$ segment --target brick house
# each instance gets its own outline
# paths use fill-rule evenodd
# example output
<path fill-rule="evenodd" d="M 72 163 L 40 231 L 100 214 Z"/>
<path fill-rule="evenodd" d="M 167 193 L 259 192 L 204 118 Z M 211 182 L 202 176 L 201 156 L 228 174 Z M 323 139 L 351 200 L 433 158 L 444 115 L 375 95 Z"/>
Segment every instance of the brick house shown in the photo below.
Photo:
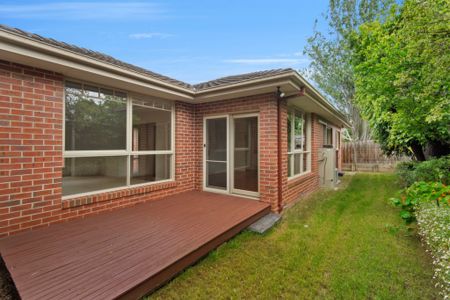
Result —
<path fill-rule="evenodd" d="M 19 232 L 161 198 L 186 191 L 198 190 L 237 195 L 269 203 L 273 212 L 281 212 L 285 206 L 321 186 L 322 148 L 333 150 L 333 168 L 339 169 L 341 165 L 340 152 L 341 129 L 348 125 L 344 117 L 313 87 L 293 69 L 280 69 L 226 77 L 194 85 L 187 84 L 117 60 L 109 56 L 4 26 L 0 26 L 0 238 Z"/>

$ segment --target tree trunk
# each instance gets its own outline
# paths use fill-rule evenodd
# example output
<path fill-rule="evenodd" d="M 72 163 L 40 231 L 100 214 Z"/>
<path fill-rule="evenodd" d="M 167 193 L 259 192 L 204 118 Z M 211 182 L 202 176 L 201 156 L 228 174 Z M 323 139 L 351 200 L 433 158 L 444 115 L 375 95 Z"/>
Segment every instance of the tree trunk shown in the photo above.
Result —
<path fill-rule="evenodd" d="M 430 156 L 439 158 L 440 157 L 445 156 L 450 154 L 450 144 L 440 141 L 433 141 L 429 143 L 429 154 Z"/>
<path fill-rule="evenodd" d="M 411 144 L 411 148 L 415 157 L 418 161 L 425 161 L 426 159 L 423 149 L 422 145 L 416 141 L 413 141 Z"/>

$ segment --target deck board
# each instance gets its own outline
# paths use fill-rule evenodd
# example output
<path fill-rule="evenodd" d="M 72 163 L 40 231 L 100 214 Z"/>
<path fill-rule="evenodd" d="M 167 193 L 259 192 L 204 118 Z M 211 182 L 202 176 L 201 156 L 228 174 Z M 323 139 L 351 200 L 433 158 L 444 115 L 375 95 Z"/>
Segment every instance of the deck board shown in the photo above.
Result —
<path fill-rule="evenodd" d="M 16 235 L 0 241 L 0 252 L 23 300 L 34 299 L 99 299 L 136 298 L 155 288 L 189 265 L 270 211 L 269 205 L 261 202 L 238 197 L 204 192 L 191 191 L 167 197 L 163 199 L 113 211 Z"/>

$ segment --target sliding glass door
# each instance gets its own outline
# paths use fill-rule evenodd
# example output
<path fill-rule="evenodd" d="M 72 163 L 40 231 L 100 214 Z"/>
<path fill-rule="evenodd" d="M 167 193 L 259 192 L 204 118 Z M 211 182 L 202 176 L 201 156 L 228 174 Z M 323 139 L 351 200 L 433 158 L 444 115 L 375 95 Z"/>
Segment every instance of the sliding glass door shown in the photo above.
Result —
<path fill-rule="evenodd" d="M 204 118 L 204 189 L 217 192 L 231 193 L 255 197 L 259 196 L 259 159 L 258 155 L 259 151 L 258 140 L 258 118 L 257 114 L 248 114 L 244 115 L 222 116 Z"/>

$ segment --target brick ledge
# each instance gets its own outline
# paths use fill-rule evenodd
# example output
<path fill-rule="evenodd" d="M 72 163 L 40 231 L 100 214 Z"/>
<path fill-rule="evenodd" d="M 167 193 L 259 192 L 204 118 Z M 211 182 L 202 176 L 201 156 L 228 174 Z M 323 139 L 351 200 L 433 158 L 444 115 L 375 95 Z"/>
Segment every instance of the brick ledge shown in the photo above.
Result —
<path fill-rule="evenodd" d="M 289 179 L 288 180 L 287 185 L 288 183 L 288 188 L 303 183 L 303 182 L 312 178 L 316 176 L 318 177 L 318 174 L 314 172 L 310 172 L 308 173 L 307 173 L 295 178 Z"/>
<path fill-rule="evenodd" d="M 96 194 L 86 196 L 82 196 L 68 199 L 62 200 L 62 209 L 67 209 L 96 203 L 130 196 L 148 193 L 165 189 L 176 187 L 177 184 L 174 180 L 169 182 L 148 184 L 148 185 L 137 187 L 128 187 L 116 191 L 106 192 L 100 192 Z"/>

